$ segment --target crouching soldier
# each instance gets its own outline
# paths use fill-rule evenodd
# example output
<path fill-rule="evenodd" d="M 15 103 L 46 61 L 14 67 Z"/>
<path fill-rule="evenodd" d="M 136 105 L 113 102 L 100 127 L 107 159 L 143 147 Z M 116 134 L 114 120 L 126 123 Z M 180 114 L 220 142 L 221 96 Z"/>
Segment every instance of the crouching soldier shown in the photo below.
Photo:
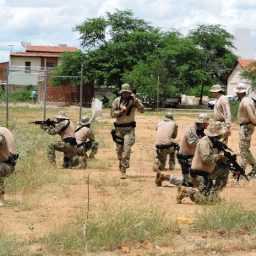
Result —
<path fill-rule="evenodd" d="M 115 128 L 112 132 L 112 136 L 116 143 L 116 151 L 119 162 L 119 170 L 121 173 L 121 179 L 126 179 L 126 169 L 129 168 L 129 163 L 130 159 L 131 149 L 135 142 L 135 129 L 136 125 L 135 118 L 135 112 L 137 108 L 140 113 L 144 113 L 144 107 L 140 100 L 136 98 L 135 94 L 132 93 L 131 89 L 129 84 L 123 84 L 121 87 L 120 96 L 115 99 L 112 104 L 111 111 L 111 117 L 116 118 L 116 122 L 114 124 Z"/>
<path fill-rule="evenodd" d="M 182 203 L 182 198 L 189 197 L 193 201 L 197 203 L 202 203 L 207 201 L 211 201 L 218 200 L 218 193 L 226 186 L 228 177 L 229 170 L 229 166 L 227 163 L 227 159 L 217 147 L 215 141 L 221 139 L 226 132 L 221 123 L 219 121 L 211 123 L 206 131 L 206 136 L 199 140 L 192 162 L 190 174 L 191 176 L 191 181 L 193 188 L 191 187 L 179 186 L 178 190 L 177 199 L 177 203 Z M 217 182 L 213 184 L 212 176 L 216 176 L 214 178 Z M 221 179 L 224 182 L 220 182 Z"/>
<path fill-rule="evenodd" d="M 57 121 L 55 126 L 51 126 L 41 125 L 41 128 L 45 130 L 48 134 L 52 135 L 56 135 L 57 134 L 61 137 L 61 141 L 59 141 L 55 143 L 51 143 L 49 144 L 47 153 L 49 161 L 53 164 L 56 164 L 56 155 L 55 151 L 63 152 L 64 154 L 63 165 L 64 168 L 71 168 L 79 164 L 79 160 L 78 157 L 74 157 L 77 155 L 77 146 L 75 135 L 75 131 L 74 127 L 72 123 L 63 111 L 60 111 L 56 116 Z"/>
<path fill-rule="evenodd" d="M 185 186 L 191 186 L 190 179 L 190 172 L 192 160 L 195 152 L 198 141 L 205 135 L 204 130 L 208 127 L 209 123 L 209 118 L 207 113 L 200 113 L 198 117 L 193 124 L 189 126 L 186 130 L 181 142 L 179 150 L 177 153 L 177 158 L 179 163 L 181 167 L 182 174 L 182 178 L 171 175 L 165 175 L 158 172 L 155 183 L 159 186 L 161 186 L 163 181 L 168 180 L 171 184 L 175 185 L 179 185 L 181 184 Z"/>
<path fill-rule="evenodd" d="M 175 153 L 177 149 L 178 145 L 174 140 L 177 136 L 178 130 L 178 126 L 175 121 L 172 114 L 169 111 L 165 116 L 163 120 L 158 123 L 156 129 L 156 152 L 157 154 L 154 163 L 153 167 L 153 171 L 163 171 L 165 168 L 167 158 L 169 155 L 169 170 L 174 170 L 175 164 Z"/>
<path fill-rule="evenodd" d="M 89 116 L 84 115 L 86 116 L 82 116 L 78 126 L 75 131 L 76 142 L 77 142 L 78 155 L 82 157 L 82 167 L 85 168 L 87 167 L 87 152 L 90 150 L 89 158 L 94 158 L 98 151 L 98 149 L 99 143 L 95 140 L 95 136 L 94 133 L 90 127 L 90 120 Z"/>
<path fill-rule="evenodd" d="M 4 127 L 0 127 L 0 207 L 4 206 L 4 192 L 5 194 L 4 185 L 4 178 L 8 177 L 15 169 L 16 162 L 18 158 L 18 155 L 16 150 L 15 141 L 13 134 L 8 129 Z"/>

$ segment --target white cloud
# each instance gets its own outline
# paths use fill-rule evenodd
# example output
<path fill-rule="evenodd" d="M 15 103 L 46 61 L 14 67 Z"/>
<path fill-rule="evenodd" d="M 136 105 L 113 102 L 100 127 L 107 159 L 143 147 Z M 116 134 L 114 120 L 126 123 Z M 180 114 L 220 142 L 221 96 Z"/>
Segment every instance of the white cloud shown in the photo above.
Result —
<path fill-rule="evenodd" d="M 89 18 L 101 16 L 108 12 L 112 12 L 116 9 L 131 9 L 136 17 L 144 19 L 153 25 L 165 29 L 175 28 L 182 33 L 186 33 L 200 24 L 220 24 L 231 33 L 235 32 L 235 28 L 245 28 L 250 29 L 251 34 L 256 42 L 256 28 L 255 30 L 256 19 L 255 10 L 256 4 L 255 0 L 213 0 L 139 0 L 134 1 L 128 0 L 69 0 L 70 1 L 57 0 L 0 0 L 0 25 L 1 29 L 0 38 L 0 62 L 8 60 L 8 44 L 15 44 L 13 49 L 17 51 L 22 49 L 20 45 L 20 41 L 28 41 L 34 44 L 51 44 L 51 45 L 63 43 L 74 46 L 79 47 L 80 43 L 78 33 L 73 31 L 74 27 Z"/>

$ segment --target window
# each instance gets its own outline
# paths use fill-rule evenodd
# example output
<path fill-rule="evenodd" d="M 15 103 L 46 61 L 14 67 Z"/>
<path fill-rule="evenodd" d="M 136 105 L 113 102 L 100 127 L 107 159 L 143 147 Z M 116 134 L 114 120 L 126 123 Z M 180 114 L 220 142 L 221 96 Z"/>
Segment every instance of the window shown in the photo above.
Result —
<path fill-rule="evenodd" d="M 30 73 L 31 71 L 31 62 L 30 61 L 26 61 L 25 64 L 25 71 L 26 73 Z"/>

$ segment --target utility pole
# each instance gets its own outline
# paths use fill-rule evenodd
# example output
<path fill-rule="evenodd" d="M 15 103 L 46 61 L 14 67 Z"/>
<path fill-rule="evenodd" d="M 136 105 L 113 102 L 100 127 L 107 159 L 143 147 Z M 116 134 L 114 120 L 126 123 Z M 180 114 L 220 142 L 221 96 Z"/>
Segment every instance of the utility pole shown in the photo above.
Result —
<path fill-rule="evenodd" d="M 79 120 L 80 122 L 82 112 L 82 108 L 83 92 L 83 76 L 84 68 L 84 64 L 83 62 L 81 66 L 81 70 L 80 85 L 80 105 L 79 116 Z"/>
<path fill-rule="evenodd" d="M 157 110 L 159 110 L 159 92 L 160 78 L 158 74 L 157 79 Z"/>

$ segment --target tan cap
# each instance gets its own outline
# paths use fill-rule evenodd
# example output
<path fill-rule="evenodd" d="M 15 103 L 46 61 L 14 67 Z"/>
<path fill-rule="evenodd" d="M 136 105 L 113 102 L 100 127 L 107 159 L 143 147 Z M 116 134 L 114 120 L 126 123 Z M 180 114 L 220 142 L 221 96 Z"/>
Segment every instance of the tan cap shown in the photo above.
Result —
<path fill-rule="evenodd" d="M 169 119 L 173 119 L 173 114 L 170 112 L 166 112 L 165 114 L 165 118 Z"/>
<path fill-rule="evenodd" d="M 81 125 L 86 125 L 90 124 L 90 117 L 86 115 L 83 116 L 82 115 L 79 123 Z"/>
<path fill-rule="evenodd" d="M 214 122 L 210 124 L 209 125 L 205 131 L 205 134 L 208 136 L 213 137 L 223 135 L 225 132 L 226 134 L 226 130 L 223 126 L 221 122 L 217 121 L 215 122 Z"/>
<path fill-rule="evenodd" d="M 220 86 L 222 85 L 217 84 L 215 85 L 213 85 L 210 90 L 210 92 L 218 92 L 223 91 L 224 93 L 224 89 Z"/>
<path fill-rule="evenodd" d="M 56 116 L 57 119 L 68 119 L 64 111 L 60 111 Z"/>
<path fill-rule="evenodd" d="M 210 118 L 209 117 L 207 113 L 200 113 L 198 116 L 197 120 L 196 118 L 196 123 L 209 123 Z"/>
<path fill-rule="evenodd" d="M 120 93 L 124 92 L 128 92 L 132 93 L 132 91 L 130 85 L 131 84 L 125 83 L 121 85 L 121 88 Z"/>
<path fill-rule="evenodd" d="M 237 87 L 236 85 L 236 88 L 234 90 L 235 93 L 246 93 L 247 91 L 247 85 L 243 83 L 239 83 Z"/>

